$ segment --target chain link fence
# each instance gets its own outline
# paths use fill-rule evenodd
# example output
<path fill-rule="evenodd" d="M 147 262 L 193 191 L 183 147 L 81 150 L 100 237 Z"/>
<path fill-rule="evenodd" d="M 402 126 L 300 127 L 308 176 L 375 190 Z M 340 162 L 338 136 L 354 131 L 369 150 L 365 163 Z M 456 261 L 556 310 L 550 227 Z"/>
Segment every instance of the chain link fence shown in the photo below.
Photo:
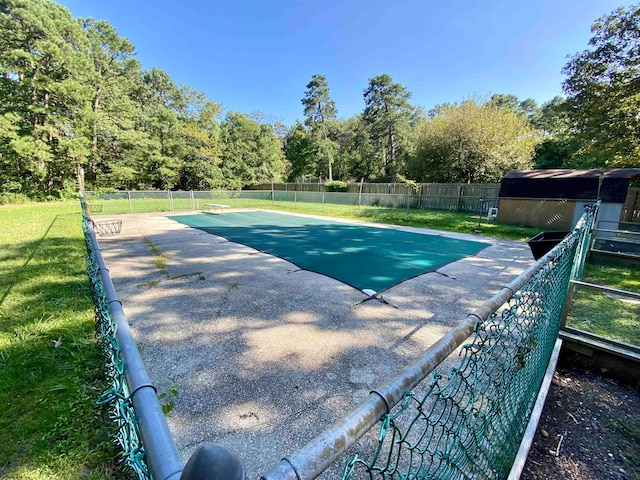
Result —
<path fill-rule="evenodd" d="M 486 321 L 476 321 L 472 340 L 461 348 L 462 360 L 447 374 L 433 372 L 424 392 L 407 391 L 398 406 L 382 419 L 379 429 L 379 445 L 369 458 L 353 457 L 345 466 L 343 479 L 371 478 L 405 479 L 409 478 L 488 479 L 507 478 L 526 427 L 559 332 L 565 300 L 572 273 L 584 257 L 594 216 L 591 210 L 583 218 L 581 225 L 539 262 L 531 277 L 516 291 L 504 307 L 490 315 Z"/>
<path fill-rule="evenodd" d="M 456 186 L 452 191 L 444 190 L 403 193 L 370 193 L 310 191 L 262 190 L 219 191 L 121 191 L 104 193 L 96 192 L 86 192 L 88 208 L 104 214 L 158 212 L 168 211 L 203 210 L 208 202 L 224 203 L 233 208 L 258 208 L 285 202 L 296 204 L 348 205 L 358 208 L 392 208 L 434 210 L 477 213 L 486 215 L 489 209 L 498 207 L 499 198 L 495 189 L 483 190 L 477 188 L 465 190 Z"/>
<path fill-rule="evenodd" d="M 355 454 L 344 466 L 343 479 L 370 478 L 407 479 L 411 478 L 484 479 L 504 478 L 508 474 L 524 432 L 558 334 L 570 279 L 579 275 L 589 241 L 597 205 L 588 208 L 578 225 L 561 243 L 428 350 L 419 361 L 386 386 L 373 392 L 368 400 L 293 455 L 286 458 L 263 476 L 266 480 L 315 478 L 344 453 L 379 420 L 377 447 L 372 452 Z M 122 447 L 125 463 L 141 478 L 157 477 L 149 472 L 183 468 L 180 458 L 154 443 L 158 436 L 173 443 L 164 422 L 152 422 L 161 432 L 140 428 L 140 410 L 133 395 L 149 394 L 137 403 L 148 404 L 152 395 L 156 405 L 155 390 L 143 376 L 137 379 L 124 367 L 120 327 L 113 314 L 114 301 L 105 290 L 103 266 L 86 205 L 83 200 L 83 224 L 88 254 L 88 273 L 96 307 L 96 320 L 100 342 L 106 360 L 111 387 L 99 401 L 109 404 L 117 427 L 117 441 Z M 199 201 L 222 200 L 239 203 L 248 195 L 258 195 L 262 201 L 276 201 L 275 192 L 218 192 L 214 198 L 210 192 L 148 197 L 151 201 L 167 202 L 169 209 L 174 210 L 178 201 L 197 209 Z M 434 371 L 437 365 L 462 343 L 461 360 L 448 374 Z M 314 194 L 333 201 L 335 194 L 316 192 L 281 192 L 277 195 Z M 355 203 L 354 193 L 335 197 Z M 123 199 L 131 206 L 131 191 Z M 110 198 L 100 196 L 105 204 Z M 123 200 L 121 191 L 116 199 Z"/>
<path fill-rule="evenodd" d="M 107 380 L 110 388 L 102 394 L 97 403 L 103 405 L 108 405 L 110 410 L 110 416 L 117 425 L 115 438 L 121 449 L 125 467 L 131 468 L 139 479 L 149 479 L 150 475 L 145 459 L 145 451 L 140 438 L 137 419 L 135 412 L 130 401 L 130 392 L 125 378 L 124 363 L 121 354 L 120 344 L 117 339 L 117 324 L 112 318 L 107 297 L 105 293 L 100 275 L 100 267 L 95 246 L 92 242 L 90 229 L 92 225 L 87 218 L 84 207 L 82 224 L 87 250 L 87 272 L 95 308 L 96 336 L 105 361 Z"/>

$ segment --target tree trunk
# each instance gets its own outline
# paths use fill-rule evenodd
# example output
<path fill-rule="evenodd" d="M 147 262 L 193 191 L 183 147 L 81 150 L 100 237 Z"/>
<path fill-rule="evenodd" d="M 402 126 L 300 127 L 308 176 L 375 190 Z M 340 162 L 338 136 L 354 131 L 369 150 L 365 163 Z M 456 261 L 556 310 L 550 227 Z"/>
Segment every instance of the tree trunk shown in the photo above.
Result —
<path fill-rule="evenodd" d="M 93 101 L 92 108 L 94 116 L 93 117 L 93 124 L 91 146 L 91 161 L 90 166 L 91 172 L 94 176 L 97 172 L 97 114 L 99 107 L 100 98 L 103 86 L 99 85 L 96 90 Z"/>
<path fill-rule="evenodd" d="M 44 109 L 45 113 L 41 122 L 43 127 L 46 127 L 48 124 L 48 116 L 46 112 L 48 107 L 50 94 L 48 93 L 50 92 L 45 92 L 44 97 Z M 49 130 L 48 135 L 48 139 L 50 144 L 53 141 L 53 137 L 50 130 Z"/>
<path fill-rule="evenodd" d="M 93 125 L 93 132 L 91 146 L 94 151 L 97 147 L 97 122 L 96 118 L 99 107 L 100 98 L 103 86 L 99 85 L 96 90 L 93 101 L 92 108 L 94 114 Z"/>
<path fill-rule="evenodd" d="M 389 145 L 389 157 L 388 161 L 389 171 L 391 178 L 391 182 L 395 183 L 397 179 L 397 173 L 395 163 L 395 147 L 393 135 L 393 131 L 390 126 L 388 131 Z"/>
<path fill-rule="evenodd" d="M 34 65 L 32 65 L 33 70 L 34 69 L 32 77 L 32 85 L 31 98 L 32 106 L 35 108 L 37 101 L 37 89 L 35 81 L 37 76 L 37 71 Z M 38 138 L 35 131 L 35 128 L 38 124 L 38 117 L 36 113 L 32 112 L 31 124 L 33 128 L 33 134 L 34 138 Z"/>

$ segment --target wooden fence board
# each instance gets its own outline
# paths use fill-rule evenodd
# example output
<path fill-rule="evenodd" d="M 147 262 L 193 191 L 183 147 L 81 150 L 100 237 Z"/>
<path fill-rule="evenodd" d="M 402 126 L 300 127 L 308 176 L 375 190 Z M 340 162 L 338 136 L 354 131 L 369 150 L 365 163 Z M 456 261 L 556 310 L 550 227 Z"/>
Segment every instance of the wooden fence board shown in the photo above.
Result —
<path fill-rule="evenodd" d="M 622 212 L 621 221 L 626 222 L 640 223 L 640 188 L 633 187 L 628 189 L 627 197 L 623 205 Z"/>

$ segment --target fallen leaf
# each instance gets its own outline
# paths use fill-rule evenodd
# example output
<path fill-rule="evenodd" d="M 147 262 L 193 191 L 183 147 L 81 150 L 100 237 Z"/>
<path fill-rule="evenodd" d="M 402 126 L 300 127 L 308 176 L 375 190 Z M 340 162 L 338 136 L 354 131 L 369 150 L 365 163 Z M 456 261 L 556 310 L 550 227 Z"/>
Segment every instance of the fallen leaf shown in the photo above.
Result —
<path fill-rule="evenodd" d="M 545 438 L 548 438 L 549 437 L 549 433 L 544 429 L 541 428 L 540 430 L 540 434 Z"/>

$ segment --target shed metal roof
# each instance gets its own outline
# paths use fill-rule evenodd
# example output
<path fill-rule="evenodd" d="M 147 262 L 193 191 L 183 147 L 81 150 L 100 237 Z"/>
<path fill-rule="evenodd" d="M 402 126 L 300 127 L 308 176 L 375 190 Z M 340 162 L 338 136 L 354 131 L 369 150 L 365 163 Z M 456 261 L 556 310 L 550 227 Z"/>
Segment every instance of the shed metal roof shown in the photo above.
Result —
<path fill-rule="evenodd" d="M 624 203 L 630 181 L 640 175 L 640 168 L 629 168 L 625 169 L 592 169 L 588 170 L 560 169 L 509 171 L 502 180 L 499 196 L 505 198 L 556 199 L 591 201 L 600 198 L 603 202 Z"/>
<path fill-rule="evenodd" d="M 565 179 L 574 178 L 578 179 L 589 178 L 598 178 L 602 176 L 605 178 L 626 178 L 631 179 L 636 176 L 640 175 L 640 168 L 620 168 L 618 169 L 546 169 L 513 171 L 509 171 L 504 178 L 520 178 L 543 179 Z"/>

